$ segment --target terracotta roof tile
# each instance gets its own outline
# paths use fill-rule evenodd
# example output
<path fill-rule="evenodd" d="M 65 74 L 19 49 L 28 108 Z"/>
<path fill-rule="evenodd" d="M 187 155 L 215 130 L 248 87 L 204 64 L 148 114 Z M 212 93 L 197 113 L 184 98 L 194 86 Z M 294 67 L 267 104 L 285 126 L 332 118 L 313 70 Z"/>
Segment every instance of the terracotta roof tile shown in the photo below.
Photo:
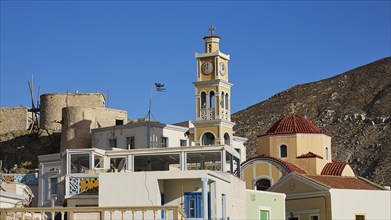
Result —
<path fill-rule="evenodd" d="M 321 175 L 328 175 L 337 176 L 341 176 L 344 169 L 347 164 L 348 166 L 348 163 L 346 162 L 340 162 L 334 161 L 331 163 L 327 163 L 324 167 L 321 172 Z"/>
<path fill-rule="evenodd" d="M 266 159 L 273 160 L 279 163 L 283 166 L 290 172 L 295 172 L 301 174 L 307 174 L 307 172 L 301 168 L 294 164 L 289 162 L 284 161 L 278 158 L 273 157 L 264 155 L 259 155 L 254 157 L 253 157 L 241 163 L 241 166 L 245 165 L 245 164 L 250 162 L 254 160 L 261 159 Z"/>
<path fill-rule="evenodd" d="M 363 178 L 357 177 L 334 176 L 321 175 L 304 175 L 304 176 L 331 188 L 338 189 L 347 189 L 368 190 L 384 190 L 386 189 L 382 187 Z"/>
<path fill-rule="evenodd" d="M 286 134 L 295 134 L 299 133 L 312 134 L 324 134 L 330 136 L 330 135 L 323 132 L 317 127 L 312 123 L 304 117 L 298 115 L 292 114 L 290 114 L 277 121 L 265 134 L 259 136 L 271 135 Z"/>
<path fill-rule="evenodd" d="M 320 156 L 311 152 L 307 152 L 309 153 L 303 154 L 297 157 L 298 159 L 307 158 L 318 158 L 322 159 L 324 158 Z"/>

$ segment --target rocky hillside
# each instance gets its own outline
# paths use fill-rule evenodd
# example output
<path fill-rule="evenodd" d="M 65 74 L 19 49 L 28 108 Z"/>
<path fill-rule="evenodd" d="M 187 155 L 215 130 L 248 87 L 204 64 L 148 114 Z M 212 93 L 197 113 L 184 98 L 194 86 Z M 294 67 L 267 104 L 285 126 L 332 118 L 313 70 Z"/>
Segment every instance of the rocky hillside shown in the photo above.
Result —
<path fill-rule="evenodd" d="M 59 149 L 60 143 L 61 133 L 54 133 L 50 131 L 40 130 L 40 131 L 32 133 L 28 131 L 16 131 L 5 134 L 0 136 L 0 158 L 3 162 L 2 167 L 2 172 L 11 173 L 27 173 L 32 170 L 38 168 L 38 155 L 57 153 L 61 150 Z"/>
<path fill-rule="evenodd" d="M 256 135 L 265 133 L 280 117 L 290 113 L 292 104 L 294 105 L 295 113 L 305 116 L 323 131 L 332 134 L 332 147 L 333 159 L 350 163 L 357 174 L 383 185 L 391 185 L 391 58 L 389 57 L 377 61 L 336 76 L 328 79 L 306 84 L 298 85 L 277 94 L 266 100 L 236 113 L 231 117 L 236 124 L 235 129 L 237 135 L 249 138 L 247 149 L 248 156 L 253 156 L 256 152 Z"/>

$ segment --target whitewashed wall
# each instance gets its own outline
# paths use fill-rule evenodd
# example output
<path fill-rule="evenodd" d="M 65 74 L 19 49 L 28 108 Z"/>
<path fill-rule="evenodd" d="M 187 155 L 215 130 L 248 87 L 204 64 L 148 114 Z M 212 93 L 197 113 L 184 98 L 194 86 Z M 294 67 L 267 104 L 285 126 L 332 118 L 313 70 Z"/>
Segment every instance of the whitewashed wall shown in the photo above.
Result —
<path fill-rule="evenodd" d="M 216 183 L 215 189 L 211 189 L 212 184 L 208 188 L 212 193 L 211 197 L 215 195 L 215 203 L 211 207 L 219 219 L 221 216 L 222 205 L 221 198 L 222 194 L 226 194 L 227 208 L 227 216 L 233 219 L 246 219 L 246 194 L 245 185 L 243 181 L 231 175 L 225 174 L 220 174 L 224 177 L 222 179 L 210 174 L 210 171 L 198 170 L 200 171 L 168 171 L 146 172 L 138 172 L 132 173 L 128 172 L 116 173 L 103 173 L 99 175 L 99 207 L 122 206 L 161 206 L 161 193 L 164 193 L 166 205 L 171 205 L 180 206 L 183 201 L 181 197 L 183 195 L 181 186 L 183 186 L 183 192 L 201 192 L 202 183 L 201 178 L 206 177 L 211 181 Z"/>
<path fill-rule="evenodd" d="M 365 219 L 391 219 L 391 206 L 390 201 L 391 195 L 390 191 L 386 190 L 357 190 L 335 189 L 330 190 L 331 197 L 332 219 L 355 219 L 355 214 L 362 214 L 366 216 Z"/>
<path fill-rule="evenodd" d="M 50 194 L 50 187 L 49 189 L 50 182 L 50 178 L 58 176 L 59 173 L 61 169 L 61 163 L 60 154 L 52 154 L 48 155 L 43 155 L 39 156 L 39 170 L 38 191 L 38 195 L 34 195 L 39 197 L 38 198 L 38 206 L 41 207 L 49 207 L 53 206 L 55 202 L 55 198 L 53 198 Z M 52 170 L 58 170 L 56 171 L 50 171 Z"/>
<path fill-rule="evenodd" d="M 96 129 L 93 130 L 92 135 L 92 147 L 102 149 L 110 149 L 109 144 L 109 139 L 116 138 L 117 142 L 117 148 L 127 149 L 126 137 L 135 136 L 135 144 L 136 148 L 147 148 L 147 140 L 148 126 L 146 122 L 142 122 L 144 123 L 126 125 L 111 127 Z M 185 140 L 189 143 L 188 137 L 183 134 L 188 130 L 182 127 L 151 122 L 150 136 L 151 138 L 150 144 L 151 148 L 157 148 L 161 147 L 161 137 L 168 137 L 168 147 L 179 147 L 181 139 Z"/>

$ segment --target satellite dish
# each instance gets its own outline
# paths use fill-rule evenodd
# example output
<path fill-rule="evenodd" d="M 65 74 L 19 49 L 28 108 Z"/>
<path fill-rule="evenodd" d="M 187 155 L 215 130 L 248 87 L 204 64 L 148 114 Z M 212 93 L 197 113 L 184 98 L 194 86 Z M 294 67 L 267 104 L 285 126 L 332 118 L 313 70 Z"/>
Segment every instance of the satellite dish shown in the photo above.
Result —
<path fill-rule="evenodd" d="M 118 169 L 117 167 L 118 171 L 119 172 L 120 172 L 124 169 L 126 160 L 124 157 L 123 160 L 122 158 L 118 165 Z"/>

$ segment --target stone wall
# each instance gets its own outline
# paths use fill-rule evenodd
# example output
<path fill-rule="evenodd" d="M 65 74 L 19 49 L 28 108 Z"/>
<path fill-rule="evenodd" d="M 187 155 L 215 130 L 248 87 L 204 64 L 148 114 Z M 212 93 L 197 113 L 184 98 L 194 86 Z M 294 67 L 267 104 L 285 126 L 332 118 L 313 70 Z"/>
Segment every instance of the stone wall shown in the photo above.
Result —
<path fill-rule="evenodd" d="M 113 126 L 117 124 L 127 124 L 127 111 L 97 107 L 86 107 L 74 106 L 72 107 L 66 107 L 62 109 L 63 120 L 61 142 L 61 152 L 67 149 L 91 148 L 91 129 L 103 127 Z"/>
<path fill-rule="evenodd" d="M 62 110 L 65 107 L 74 106 L 97 107 L 105 107 L 105 96 L 101 93 L 55 93 L 51 94 L 44 94 L 40 96 L 40 129 L 61 130 Z"/>
<path fill-rule="evenodd" d="M 0 108 L 0 134 L 3 134 L 19 130 L 27 130 L 31 122 L 31 113 L 28 112 L 28 108 L 24 107 L 6 107 L 4 108 Z"/>

